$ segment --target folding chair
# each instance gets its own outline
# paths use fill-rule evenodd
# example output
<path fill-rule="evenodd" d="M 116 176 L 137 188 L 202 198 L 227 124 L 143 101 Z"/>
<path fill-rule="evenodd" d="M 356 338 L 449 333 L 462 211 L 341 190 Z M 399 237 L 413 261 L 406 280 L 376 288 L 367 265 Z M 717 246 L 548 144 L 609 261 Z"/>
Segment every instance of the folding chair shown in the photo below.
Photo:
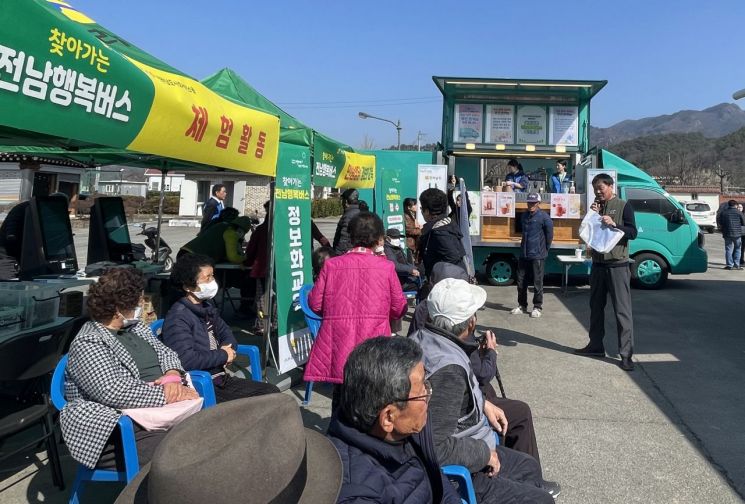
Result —
<path fill-rule="evenodd" d="M 129 483 L 135 476 L 140 468 L 135 439 L 133 421 L 123 414 L 118 421 L 118 428 L 122 443 L 123 451 L 124 471 L 119 471 L 112 469 L 90 469 L 80 463 L 69 500 L 69 504 L 79 504 L 83 483 L 88 481 L 109 482 L 120 482 Z M 53 405 L 61 411 L 67 402 L 64 396 L 65 382 L 65 370 L 69 357 L 66 355 L 61 358 L 54 371 L 51 384 L 51 397 Z M 216 403 L 211 377 L 209 373 L 199 371 L 190 373 L 194 387 L 204 400 L 203 408 L 213 407 Z"/>
<path fill-rule="evenodd" d="M 308 295 L 313 286 L 312 284 L 302 286 L 299 292 L 299 304 L 304 314 L 305 320 L 313 340 L 316 338 L 322 322 L 322 317 L 311 310 L 308 304 Z M 307 406 L 311 399 L 313 386 L 313 382 L 307 382 L 304 399 L 302 403 L 304 407 Z"/>
<path fill-rule="evenodd" d="M 35 427 L 41 427 L 41 434 L 25 440 L 23 445 L 3 454 L 0 458 L 2 460 L 33 448 L 43 442 L 46 449 L 53 482 L 61 491 L 65 488 L 58 449 L 56 433 L 48 391 L 49 383 L 48 378 L 61 354 L 72 328 L 72 319 L 54 328 L 42 332 L 32 329 L 22 331 L 18 334 L 5 337 L 0 345 L 0 381 L 13 383 L 24 387 L 26 391 L 40 392 L 41 401 L 34 400 L 24 404 L 15 397 L 4 398 L 0 403 L 4 415 L 0 419 L 0 441 Z"/>

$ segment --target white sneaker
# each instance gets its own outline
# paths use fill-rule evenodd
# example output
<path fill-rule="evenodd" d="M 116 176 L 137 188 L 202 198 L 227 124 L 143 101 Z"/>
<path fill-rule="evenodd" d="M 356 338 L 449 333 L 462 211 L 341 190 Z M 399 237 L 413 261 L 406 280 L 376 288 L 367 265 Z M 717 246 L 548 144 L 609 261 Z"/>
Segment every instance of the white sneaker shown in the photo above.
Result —
<path fill-rule="evenodd" d="M 534 307 L 530 314 L 530 317 L 533 318 L 540 318 L 542 315 L 542 311 L 539 309 Z"/>
<path fill-rule="evenodd" d="M 512 309 L 510 313 L 513 315 L 516 315 L 526 313 L 526 311 L 521 307 L 519 306 L 513 309 Z"/>

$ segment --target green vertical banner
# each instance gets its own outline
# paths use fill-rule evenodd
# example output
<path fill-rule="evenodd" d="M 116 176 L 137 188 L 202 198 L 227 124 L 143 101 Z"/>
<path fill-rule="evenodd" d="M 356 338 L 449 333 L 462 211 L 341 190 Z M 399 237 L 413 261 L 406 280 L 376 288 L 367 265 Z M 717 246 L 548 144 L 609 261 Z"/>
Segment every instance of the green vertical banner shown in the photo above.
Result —
<path fill-rule="evenodd" d="M 273 241 L 275 249 L 275 279 L 277 306 L 278 364 L 280 373 L 284 373 L 305 363 L 309 356 L 312 341 L 301 310 L 298 303 L 299 291 L 303 285 L 312 283 L 311 256 L 312 252 L 311 221 L 311 199 L 310 152 L 307 147 L 282 144 L 279 155 L 275 188 Z"/>
<path fill-rule="evenodd" d="M 403 212 L 403 200 L 400 191 L 401 184 L 400 177 L 400 169 L 396 168 L 380 168 L 380 190 L 378 194 L 380 209 L 384 224 L 386 230 L 390 228 L 395 228 L 400 230 L 402 234 L 405 234 Z"/>
<path fill-rule="evenodd" d="M 318 186 L 329 187 L 335 187 L 338 179 L 345 165 L 346 159 L 345 153 L 339 144 L 317 133 L 314 138 L 314 156 L 313 179 L 314 184 Z"/>

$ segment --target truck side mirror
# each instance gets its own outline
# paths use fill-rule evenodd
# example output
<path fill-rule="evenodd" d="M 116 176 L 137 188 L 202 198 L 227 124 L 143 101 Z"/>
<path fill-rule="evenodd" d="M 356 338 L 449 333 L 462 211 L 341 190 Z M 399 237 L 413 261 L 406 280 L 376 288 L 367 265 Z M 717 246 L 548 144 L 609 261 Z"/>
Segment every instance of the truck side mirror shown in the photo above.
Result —
<path fill-rule="evenodd" d="M 677 208 L 670 214 L 670 215 L 669 219 L 671 223 L 680 224 L 686 223 L 686 219 L 684 214 L 682 210 Z"/>

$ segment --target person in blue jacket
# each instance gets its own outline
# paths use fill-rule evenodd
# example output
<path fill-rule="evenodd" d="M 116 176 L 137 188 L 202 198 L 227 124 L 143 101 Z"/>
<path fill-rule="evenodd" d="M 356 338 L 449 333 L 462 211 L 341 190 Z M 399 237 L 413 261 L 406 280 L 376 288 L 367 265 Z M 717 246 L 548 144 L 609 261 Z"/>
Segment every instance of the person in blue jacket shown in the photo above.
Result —
<path fill-rule="evenodd" d="M 525 192 L 527 189 L 529 184 L 529 180 L 526 174 L 524 173 L 522 165 L 515 159 L 509 159 L 508 166 L 509 173 L 506 175 L 504 185 L 512 188 L 513 192 Z"/>
<path fill-rule="evenodd" d="M 211 373 L 213 381 L 217 403 L 235 399 L 280 392 L 275 385 L 232 376 L 226 369 L 234 360 L 236 355 L 237 342 L 230 328 L 220 316 L 217 307 L 210 301 L 218 292 L 218 285 L 214 277 L 213 264 L 209 257 L 197 254 L 188 254 L 181 257 L 174 266 L 171 275 L 172 286 L 184 294 L 171 308 L 166 315 L 162 331 L 162 339 L 164 344 L 176 352 L 185 370 L 203 370 Z"/>
<path fill-rule="evenodd" d="M 527 293 L 528 285 L 531 279 L 534 287 L 533 309 L 530 313 L 531 318 L 537 318 L 542 315 L 543 301 L 543 282 L 545 261 L 548 255 L 548 250 L 553 239 L 553 223 L 548 214 L 540 209 L 541 199 L 539 193 L 530 193 L 527 198 L 528 211 L 521 214 L 522 235 L 521 244 L 521 253 L 518 263 L 517 278 L 518 306 L 510 312 L 514 315 L 527 313 Z"/>
<path fill-rule="evenodd" d="M 556 166 L 556 173 L 553 174 L 550 179 L 550 192 L 555 193 L 566 193 L 570 192 L 569 189 L 572 183 L 572 177 L 566 172 L 567 161 L 562 159 L 557 161 Z"/>

